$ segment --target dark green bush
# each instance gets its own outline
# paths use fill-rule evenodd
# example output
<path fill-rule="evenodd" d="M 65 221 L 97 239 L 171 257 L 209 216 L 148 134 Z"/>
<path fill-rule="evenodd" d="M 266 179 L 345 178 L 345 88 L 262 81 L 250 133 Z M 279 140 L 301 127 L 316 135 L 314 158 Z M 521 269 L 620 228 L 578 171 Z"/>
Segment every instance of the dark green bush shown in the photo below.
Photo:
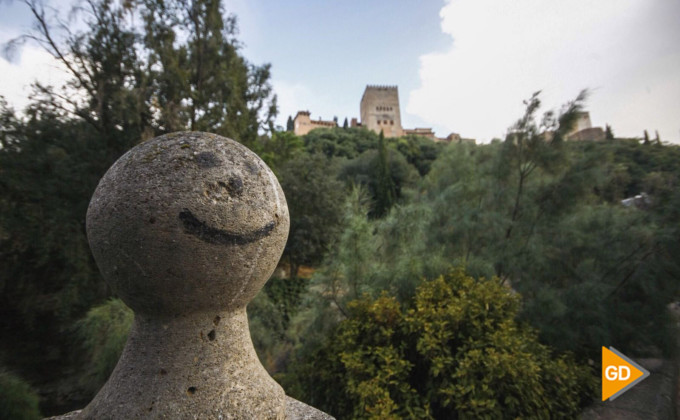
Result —
<path fill-rule="evenodd" d="M 78 322 L 78 331 L 82 338 L 89 358 L 87 374 L 83 379 L 84 384 L 90 392 L 95 393 L 106 381 L 116 365 L 126 342 L 134 317 L 133 312 L 120 299 L 110 299 L 105 303 L 90 309 L 84 319 Z"/>
<path fill-rule="evenodd" d="M 38 407 L 39 401 L 39 397 L 27 382 L 15 375 L 0 368 L 0 419 L 25 420 L 41 419 L 42 417 Z"/>
<path fill-rule="evenodd" d="M 578 365 L 569 355 L 556 355 L 546 346 L 539 343 L 534 330 L 515 321 L 520 305 L 520 297 L 495 280 L 476 280 L 460 271 L 453 271 L 449 275 L 425 282 L 418 288 L 415 298 L 405 308 L 394 298 L 384 294 L 375 300 L 366 295 L 350 304 L 350 317 L 339 325 L 326 346 L 311 361 L 313 369 L 301 367 L 304 372 L 313 377 L 307 379 L 306 395 L 300 396 L 341 418 L 361 418 L 370 419 L 403 418 L 451 419 L 462 418 L 574 418 L 595 393 L 595 377 L 589 367 Z"/>

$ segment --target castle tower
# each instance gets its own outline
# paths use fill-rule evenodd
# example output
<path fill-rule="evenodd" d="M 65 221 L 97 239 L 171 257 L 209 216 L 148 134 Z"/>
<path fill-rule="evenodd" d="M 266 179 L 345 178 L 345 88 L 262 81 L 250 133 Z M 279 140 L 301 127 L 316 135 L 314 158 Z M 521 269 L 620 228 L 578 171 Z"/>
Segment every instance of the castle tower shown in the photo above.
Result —
<path fill-rule="evenodd" d="M 397 86 L 386 86 L 368 85 L 365 90 L 360 103 L 361 125 L 377 133 L 383 132 L 386 137 L 399 137 L 403 135 L 403 129 L 401 123 L 399 99 Z"/>
<path fill-rule="evenodd" d="M 585 141 L 601 141 L 606 138 L 605 131 L 600 127 L 592 127 L 590 116 L 588 111 L 577 112 L 575 123 L 571 130 L 566 136 L 566 140 Z"/>
<path fill-rule="evenodd" d="M 590 117 L 589 112 L 583 111 L 577 113 L 577 119 L 573 129 L 574 132 L 578 132 L 584 130 L 592 128 L 591 120 Z"/>

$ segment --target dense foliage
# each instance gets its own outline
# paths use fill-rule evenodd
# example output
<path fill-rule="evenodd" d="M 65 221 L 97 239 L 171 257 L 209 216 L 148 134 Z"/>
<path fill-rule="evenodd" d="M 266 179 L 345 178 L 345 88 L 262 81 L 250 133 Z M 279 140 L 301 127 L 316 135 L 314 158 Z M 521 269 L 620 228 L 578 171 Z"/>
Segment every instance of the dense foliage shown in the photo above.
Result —
<path fill-rule="evenodd" d="M 519 298 L 495 279 L 476 281 L 459 270 L 423 283 L 418 287 L 414 298 L 405 305 L 384 293 L 375 299 L 365 295 L 349 304 L 349 317 L 340 323 L 327 342 L 309 361 L 309 366 L 298 366 L 303 394 L 317 405 L 342 418 L 371 419 L 404 418 L 517 418 L 530 417 L 572 418 L 576 416 L 583 402 L 593 391 L 595 382 L 589 367 L 580 367 L 570 358 L 563 356 L 555 357 L 547 347 L 538 343 L 536 336 L 530 328 L 518 324 L 515 319 L 520 306 Z"/>
<path fill-rule="evenodd" d="M 404 187 L 402 195 L 382 217 L 373 211 L 381 197 L 367 181 L 350 183 L 339 234 L 312 276 L 305 299 L 301 300 L 287 329 L 277 331 L 286 347 L 272 370 L 289 393 L 342 417 L 494 417 L 500 411 L 518 416 L 571 417 L 594 396 L 593 376 L 598 370 L 600 347 L 609 344 L 637 357 L 671 357 L 676 335 L 667 305 L 677 299 L 680 259 L 678 254 L 680 147 L 643 143 L 636 139 L 612 139 L 601 142 L 568 142 L 563 139 L 586 96 L 567 104 L 560 112 L 536 117 L 540 102 L 536 94 L 527 101 L 527 113 L 510 129 L 506 140 L 486 145 L 451 144 L 442 149 L 424 176 L 417 176 Z M 514 307 L 505 322 L 492 323 L 487 336 L 453 324 L 449 314 L 488 303 L 482 295 L 467 292 L 464 299 L 449 303 L 446 292 L 424 301 L 422 291 L 448 280 L 454 293 L 478 283 L 460 273 L 463 283 L 442 276 L 453 266 L 462 267 L 474 278 L 494 278 L 480 283 L 499 291 L 513 290 L 523 298 L 521 308 Z M 415 343 L 434 331 L 485 345 L 468 355 L 464 346 L 445 351 L 422 352 Z M 349 160 L 338 172 L 341 179 L 356 169 L 367 151 Z M 373 174 L 361 176 L 377 185 L 381 173 L 376 160 Z M 387 146 L 396 152 L 404 139 L 386 139 Z M 528 382 L 509 381 L 518 388 L 503 388 L 503 378 L 520 378 Z M 634 204 L 623 199 L 644 193 Z M 554 372 L 571 372 L 556 381 Z M 254 330 L 254 336 L 267 335 L 267 330 Z M 447 390 L 448 399 L 433 392 Z M 373 155 L 379 157 L 380 140 Z M 432 325 L 447 325 L 438 331 Z"/>
<path fill-rule="evenodd" d="M 39 397 L 26 381 L 15 375 L 2 369 L 0 372 L 0 418 L 6 419 L 27 420 L 37 420 L 42 418 L 38 405 L 39 401 Z"/>
<path fill-rule="evenodd" d="M 526 112 L 509 130 L 505 140 L 483 145 L 454 143 L 446 145 L 421 137 L 386 138 L 362 128 L 317 129 L 302 137 L 271 129 L 276 106 L 269 80 L 269 67 L 249 64 L 240 54 L 234 17 L 224 17 L 219 0 L 143 0 L 132 2 L 93 0 L 80 4 L 87 28 L 80 33 L 53 34 L 55 22 L 36 1 L 26 0 L 36 17 L 37 29 L 31 36 L 62 62 L 73 77 L 64 88 L 36 85 L 32 103 L 20 113 L 0 99 L 0 362 L 14 373 L 1 375 L 7 409 L 38 416 L 29 382 L 39 394 L 44 415 L 82 407 L 107 377 L 121 350 L 133 315 L 103 284 L 89 251 L 84 226 L 87 205 L 100 177 L 121 154 L 141 141 L 166 132 L 183 129 L 207 130 L 236 138 L 260 154 L 278 176 L 290 207 L 291 229 L 280 268 L 249 307 L 251 331 L 261 361 L 290 394 L 342 417 L 400 417 L 445 418 L 508 415 L 570 417 L 592 398 L 592 372 L 597 371 L 600 347 L 611 345 L 632 356 L 668 356 L 674 348 L 674 331 L 666 306 L 677 299 L 680 274 L 680 147 L 649 140 L 615 138 L 610 126 L 603 142 L 570 142 L 564 140 L 585 100 L 583 94 L 560 110 L 541 115 L 538 93 L 526 101 Z"/>
<path fill-rule="evenodd" d="M 106 302 L 89 310 L 83 319 L 77 323 L 77 327 L 88 356 L 89 365 L 86 372 L 81 378 L 81 383 L 90 393 L 95 393 L 106 381 L 116 365 L 126 341 L 133 321 L 133 313 L 120 299 L 111 299 Z"/>

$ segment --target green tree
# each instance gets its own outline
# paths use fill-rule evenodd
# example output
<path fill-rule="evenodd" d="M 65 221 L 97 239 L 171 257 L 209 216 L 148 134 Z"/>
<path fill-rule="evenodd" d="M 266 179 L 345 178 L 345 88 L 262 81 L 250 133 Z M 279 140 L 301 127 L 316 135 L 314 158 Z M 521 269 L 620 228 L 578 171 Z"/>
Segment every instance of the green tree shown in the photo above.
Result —
<path fill-rule="evenodd" d="M 432 165 L 445 145 L 441 143 L 436 143 L 431 139 L 419 136 L 410 135 L 408 136 L 394 139 L 390 139 L 389 143 L 390 147 L 394 147 L 398 151 L 406 158 L 407 162 L 414 166 L 418 171 L 421 176 L 425 176 L 429 171 Z"/>
<path fill-rule="evenodd" d="M 432 247 L 441 246 L 445 257 L 465 267 L 471 274 L 479 276 L 491 276 L 495 273 L 494 266 L 497 256 L 497 244 L 502 243 L 502 239 L 507 223 L 507 206 L 511 199 L 507 188 L 499 188 L 498 176 L 499 168 L 503 164 L 500 158 L 503 145 L 500 142 L 486 146 L 479 146 L 467 144 L 451 144 L 447 146 L 433 166 L 431 171 L 424 180 L 424 187 L 426 191 L 426 201 L 432 209 L 432 215 L 428 238 L 433 243 Z"/>
<path fill-rule="evenodd" d="M 111 0 L 88 0 L 80 10 L 84 16 L 83 21 L 90 30 L 74 33 L 69 30 L 70 26 L 57 15 L 48 15 L 40 0 L 24 0 L 35 20 L 34 31 L 10 42 L 10 47 L 31 40 L 39 44 L 68 70 L 69 79 L 64 86 L 47 86 L 35 83 L 36 100 L 31 105 L 37 113 L 46 112 L 64 119 L 74 117 L 83 121 L 95 130 L 95 136 L 102 142 L 103 164 L 109 164 L 138 141 L 149 136 L 151 113 L 147 104 L 149 90 L 142 63 L 137 47 L 137 33 L 127 17 L 130 13 L 129 4 L 118 4 Z M 55 27 L 67 33 L 55 33 Z"/>
<path fill-rule="evenodd" d="M 349 304 L 349 318 L 340 323 L 325 347 L 318 350 L 317 357 L 312 361 L 314 370 L 303 370 L 311 375 L 302 397 L 340 418 L 497 418 L 504 417 L 573 418 L 594 395 L 595 381 L 589 367 L 579 366 L 568 355 L 554 355 L 551 350 L 538 342 L 534 331 L 517 323 L 515 318 L 519 310 L 519 298 L 496 281 L 476 280 L 457 270 L 448 275 L 423 283 L 418 289 L 413 301 L 404 308 L 393 298 L 385 294 L 375 299 L 365 296 Z"/>
<path fill-rule="evenodd" d="M 334 163 L 322 155 L 313 155 L 301 154 L 297 158 L 287 161 L 281 168 L 279 172 L 279 179 L 285 194 L 289 209 L 291 222 L 289 235 L 284 252 L 284 258 L 289 263 L 291 276 L 296 277 L 301 264 L 319 264 L 331 245 L 336 239 L 340 231 L 344 197 L 344 189 L 342 183 L 333 176 L 333 169 Z"/>
<path fill-rule="evenodd" d="M 39 397 L 29 384 L 21 378 L 7 371 L 3 368 L 0 368 L 0 395 L 3 395 L 0 399 L 0 418 L 6 419 L 27 420 L 38 420 L 43 418 L 38 407 Z"/>
<path fill-rule="evenodd" d="M 416 186 L 419 177 L 415 168 L 407 162 L 405 158 L 398 152 L 389 148 L 385 147 L 382 153 L 378 150 L 368 150 L 355 159 L 346 162 L 341 169 L 339 179 L 344 180 L 348 186 L 353 184 L 365 186 L 372 202 L 369 214 L 372 218 L 384 216 L 392 205 L 405 199 L 408 189 Z"/>
<path fill-rule="evenodd" d="M 374 225 L 368 218 L 370 207 L 370 202 L 365 189 L 360 186 L 354 186 L 345 203 L 342 225 L 343 229 L 334 247 L 326 254 L 323 267 L 315 273 L 315 281 L 323 286 L 322 291 L 332 303 L 343 315 L 347 314 L 346 306 L 348 301 L 359 297 L 365 292 L 374 291 L 375 265 L 380 263 L 374 259 L 376 247 Z"/>
<path fill-rule="evenodd" d="M 88 370 L 86 375 L 81 378 L 81 381 L 93 397 L 104 384 L 115 367 L 126 343 L 129 331 L 132 325 L 134 316 L 132 311 L 120 299 L 111 299 L 106 302 L 90 309 L 84 318 L 77 323 L 77 328 L 85 347 L 88 361 Z"/>
<path fill-rule="evenodd" d="M 289 114 L 287 121 L 286 127 L 286 131 L 294 131 L 294 122 L 291 116 Z"/>
<path fill-rule="evenodd" d="M 608 140 L 614 140 L 615 137 L 614 136 L 611 126 L 608 124 L 606 124 L 605 131 L 605 138 Z"/>
<path fill-rule="evenodd" d="M 65 119 L 48 105 L 34 104 L 28 111 L 27 119 L 19 119 L 8 109 L 3 110 L 3 146 L 0 150 L 0 253 L 0 313 L 4 320 L 0 329 L 2 349 L 13 363 L 10 367 L 27 376 L 39 372 L 42 381 L 58 380 L 65 375 L 64 370 L 79 357 L 79 351 L 70 351 L 69 326 L 95 302 L 109 294 L 89 253 L 84 220 L 90 196 L 105 168 L 107 151 L 97 139 L 97 131 L 90 125 L 81 121 Z"/>
<path fill-rule="evenodd" d="M 663 207 L 665 214 L 677 214 L 667 204 L 678 167 L 670 163 L 680 148 L 663 146 L 663 151 L 623 139 L 616 142 L 602 143 L 567 142 L 562 145 L 564 157 L 554 172 L 537 168 L 526 183 L 522 198 L 521 216 L 517 219 L 509 242 L 505 237 L 509 220 L 508 204 L 513 202 L 517 190 L 508 190 L 517 180 L 506 175 L 503 145 L 449 145 L 425 180 L 426 198 L 432 209 L 429 249 L 443 248 L 443 257 L 466 265 L 467 269 L 478 274 L 493 274 L 498 263 L 502 262 L 507 281 L 525 297 L 523 317 L 540 330 L 542 339 L 559 349 L 569 349 L 581 356 L 596 359 L 602 342 L 611 342 L 631 353 L 658 356 L 672 352 L 672 337 L 665 307 L 677 294 L 677 286 L 672 280 L 678 269 L 672 248 L 675 221 L 655 219 Z M 649 190 L 659 201 L 651 199 L 645 211 L 623 208 L 619 200 Z M 658 327 L 651 329 L 643 327 L 652 319 Z"/>
<path fill-rule="evenodd" d="M 344 157 L 350 159 L 355 158 L 368 150 L 377 149 L 378 139 L 377 134 L 364 128 L 353 127 L 346 130 L 334 128 L 321 128 L 313 130 L 303 137 L 306 149 L 311 153 L 322 153 L 329 157 Z"/>
<path fill-rule="evenodd" d="M 382 130 L 379 135 L 378 150 L 378 157 L 376 178 L 375 201 L 375 206 L 373 214 L 378 217 L 384 216 L 396 201 L 396 190 L 390 170 L 388 158 L 388 153 Z"/>
<path fill-rule="evenodd" d="M 252 145 L 257 138 L 259 129 L 272 130 L 277 110 L 275 97 L 269 82 L 270 65 L 256 66 L 248 63 L 239 53 L 239 45 L 235 38 L 237 32 L 236 17 L 224 18 L 224 11 L 220 0 L 144 0 L 142 12 L 146 26 L 145 45 L 149 52 L 149 68 L 152 79 L 160 81 L 155 86 L 154 98 L 160 112 L 168 116 L 165 120 L 176 120 L 187 128 L 194 131 L 207 131 L 233 138 L 247 145 Z M 178 33 L 187 34 L 186 42 L 175 46 Z M 160 131 L 171 131 L 176 128 L 159 126 Z"/>
<path fill-rule="evenodd" d="M 562 142 L 571 129 L 586 97 L 586 92 L 582 91 L 575 100 L 567 105 L 565 110 L 556 119 L 552 111 L 547 111 L 539 125 L 535 120 L 535 113 L 540 106 L 539 92 L 534 93 L 530 99 L 524 102 L 526 106 L 525 114 L 510 130 L 506 139 L 503 158 L 511 170 L 515 172 L 516 182 L 514 198 L 511 210 L 510 223 L 506 231 L 505 238 L 510 239 L 515 224 L 521 216 L 522 210 L 522 200 L 527 182 L 536 169 L 542 169 L 548 172 L 554 171 L 563 156 L 561 152 Z"/>
<path fill-rule="evenodd" d="M 386 291 L 391 295 L 403 302 L 410 300 L 414 294 L 417 287 L 423 278 L 434 278 L 448 271 L 451 261 L 443 256 L 442 250 L 428 236 L 434 213 L 428 202 L 414 200 L 408 203 L 395 205 L 387 216 L 374 222 L 375 240 L 375 249 L 372 253 L 376 268 L 373 285 L 374 294 L 381 291 Z"/>
<path fill-rule="evenodd" d="M 270 167 L 277 174 L 282 166 L 288 161 L 298 156 L 304 152 L 304 146 L 302 140 L 291 131 L 273 131 L 270 137 L 264 137 L 258 146 L 258 152 L 260 156 Z"/>
<path fill-rule="evenodd" d="M 261 362 L 270 374 L 276 378 L 280 374 L 285 371 L 294 356 L 296 337 L 290 333 L 292 321 L 304 307 L 304 297 L 309 285 L 309 279 L 298 277 L 281 278 L 271 277 L 262 290 L 248 306 L 249 327 L 254 346 Z"/>

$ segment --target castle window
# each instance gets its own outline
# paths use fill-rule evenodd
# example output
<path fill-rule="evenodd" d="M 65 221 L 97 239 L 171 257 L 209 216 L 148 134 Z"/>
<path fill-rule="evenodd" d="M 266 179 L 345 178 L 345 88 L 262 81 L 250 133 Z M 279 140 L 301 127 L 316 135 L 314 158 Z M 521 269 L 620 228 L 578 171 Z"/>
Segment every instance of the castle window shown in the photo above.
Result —
<path fill-rule="evenodd" d="M 390 122 L 390 125 L 394 125 L 394 121 L 392 119 Z"/>

